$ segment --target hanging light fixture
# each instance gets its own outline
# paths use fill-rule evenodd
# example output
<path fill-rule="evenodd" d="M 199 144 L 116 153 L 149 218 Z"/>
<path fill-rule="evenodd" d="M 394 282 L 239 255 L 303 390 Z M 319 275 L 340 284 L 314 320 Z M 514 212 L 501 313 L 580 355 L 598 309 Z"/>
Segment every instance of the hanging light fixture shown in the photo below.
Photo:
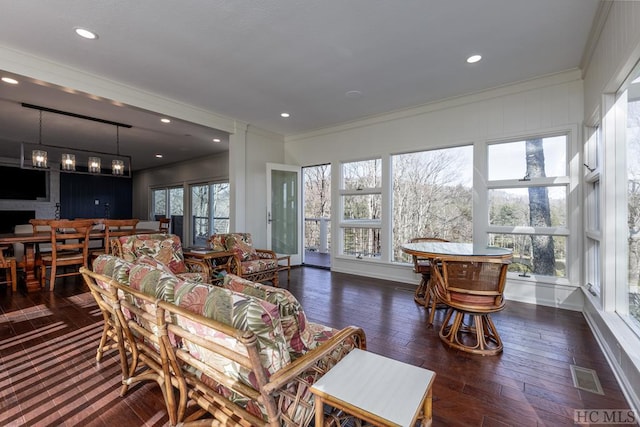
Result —
<path fill-rule="evenodd" d="M 39 148 L 32 151 L 32 163 L 33 167 L 40 168 L 47 168 L 48 164 L 47 158 L 48 154 L 44 149 L 40 148 L 42 145 L 42 110 L 40 110 L 39 115 Z"/>
<path fill-rule="evenodd" d="M 75 171 L 76 169 L 76 161 L 75 156 L 74 154 L 64 153 L 63 155 L 62 153 L 61 164 L 61 169 L 65 171 Z"/>
<path fill-rule="evenodd" d="M 117 176 L 123 175 L 124 171 L 124 161 L 120 159 L 116 159 L 112 160 L 112 174 L 115 175 L 119 175 Z M 119 149 L 119 126 L 116 126 L 116 152 L 117 156 L 120 156 Z"/>
<path fill-rule="evenodd" d="M 101 171 L 101 159 L 98 157 L 97 157 L 92 156 L 88 157 L 88 171 L 91 173 L 100 173 Z"/>
<path fill-rule="evenodd" d="M 49 170 L 48 157 L 60 159 L 60 163 L 54 161 L 53 168 L 61 172 L 100 175 L 110 175 L 120 177 L 131 178 L 131 156 L 119 154 L 119 127 L 131 128 L 131 125 L 65 111 L 50 108 L 26 103 L 22 103 L 23 107 L 39 110 L 39 143 L 22 142 L 20 149 L 20 168 L 45 168 Z M 116 153 L 65 147 L 54 145 L 47 145 L 42 142 L 43 112 L 47 112 L 115 126 L 116 130 Z M 105 169 L 102 168 L 102 158 L 105 158 Z M 31 151 L 31 160 L 30 165 L 28 155 Z M 106 165 L 110 162 L 111 169 Z M 84 164 L 84 159 L 88 160 Z"/>

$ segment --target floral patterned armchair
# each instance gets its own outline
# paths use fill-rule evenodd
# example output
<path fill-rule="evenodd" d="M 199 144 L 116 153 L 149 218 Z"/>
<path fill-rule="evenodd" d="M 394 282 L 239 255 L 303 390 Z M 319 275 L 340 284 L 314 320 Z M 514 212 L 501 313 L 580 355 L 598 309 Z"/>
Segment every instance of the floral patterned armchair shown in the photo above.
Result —
<path fill-rule="evenodd" d="M 130 262 L 150 264 L 154 266 L 167 269 L 173 274 L 183 279 L 201 282 L 210 283 L 211 277 L 209 266 L 204 262 L 197 260 L 185 258 L 183 252 L 180 238 L 175 234 L 157 233 L 155 234 L 143 234 L 123 236 L 111 241 L 113 254 Z"/>
<path fill-rule="evenodd" d="M 214 234 L 209 239 L 209 243 L 213 251 L 229 252 L 231 254 L 227 262 L 227 271 L 235 275 L 251 281 L 258 282 L 270 281 L 274 287 L 278 287 L 278 275 L 279 267 L 276 253 L 270 250 L 254 248 L 250 233 L 228 233 L 226 234 Z"/>

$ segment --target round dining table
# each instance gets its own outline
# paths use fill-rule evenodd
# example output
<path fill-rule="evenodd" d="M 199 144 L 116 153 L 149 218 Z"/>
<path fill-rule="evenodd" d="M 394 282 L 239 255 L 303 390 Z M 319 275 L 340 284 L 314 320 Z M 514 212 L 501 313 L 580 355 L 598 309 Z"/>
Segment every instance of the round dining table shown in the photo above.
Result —
<path fill-rule="evenodd" d="M 455 257 L 462 257 L 487 256 L 503 258 L 508 258 L 512 257 L 512 250 L 506 248 L 482 245 L 471 243 L 448 242 L 434 241 L 423 241 L 425 242 L 407 243 L 403 244 L 401 248 L 405 253 L 423 258 Z"/>
<path fill-rule="evenodd" d="M 421 241 L 423 242 L 406 243 L 401 246 L 402 251 L 413 256 L 431 261 L 436 258 L 454 261 L 459 260 L 466 260 L 473 261 L 473 257 L 490 257 L 502 259 L 512 259 L 512 250 L 506 248 L 468 243 L 433 241 Z M 419 285 L 416 289 L 414 297 L 415 301 L 429 310 L 429 324 L 433 323 L 434 315 L 435 308 L 445 308 L 446 306 L 442 304 L 437 304 L 433 289 L 433 285 L 430 273 L 423 273 L 423 277 Z"/>

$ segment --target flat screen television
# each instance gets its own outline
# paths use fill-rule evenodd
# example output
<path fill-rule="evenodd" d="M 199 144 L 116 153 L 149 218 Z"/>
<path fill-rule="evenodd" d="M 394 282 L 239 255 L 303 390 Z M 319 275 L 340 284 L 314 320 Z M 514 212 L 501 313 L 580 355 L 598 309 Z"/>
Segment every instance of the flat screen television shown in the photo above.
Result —
<path fill-rule="evenodd" d="M 18 167 L 0 166 L 0 199 L 23 200 L 38 200 L 47 198 L 48 179 L 46 171 L 33 169 L 22 169 Z"/>

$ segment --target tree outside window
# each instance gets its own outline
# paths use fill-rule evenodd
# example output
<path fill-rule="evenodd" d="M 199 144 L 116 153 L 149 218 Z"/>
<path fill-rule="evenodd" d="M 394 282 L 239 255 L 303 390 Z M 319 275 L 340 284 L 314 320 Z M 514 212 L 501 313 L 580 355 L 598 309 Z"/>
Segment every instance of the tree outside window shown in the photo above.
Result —
<path fill-rule="evenodd" d="M 518 141 L 488 145 L 488 160 L 489 244 L 513 249 L 514 261 L 509 271 L 518 271 L 525 277 L 530 273 L 541 276 L 566 277 L 566 239 L 568 235 L 567 216 L 567 199 L 569 179 L 567 172 L 566 154 L 567 150 L 567 135 L 549 137 L 536 137 Z"/>

